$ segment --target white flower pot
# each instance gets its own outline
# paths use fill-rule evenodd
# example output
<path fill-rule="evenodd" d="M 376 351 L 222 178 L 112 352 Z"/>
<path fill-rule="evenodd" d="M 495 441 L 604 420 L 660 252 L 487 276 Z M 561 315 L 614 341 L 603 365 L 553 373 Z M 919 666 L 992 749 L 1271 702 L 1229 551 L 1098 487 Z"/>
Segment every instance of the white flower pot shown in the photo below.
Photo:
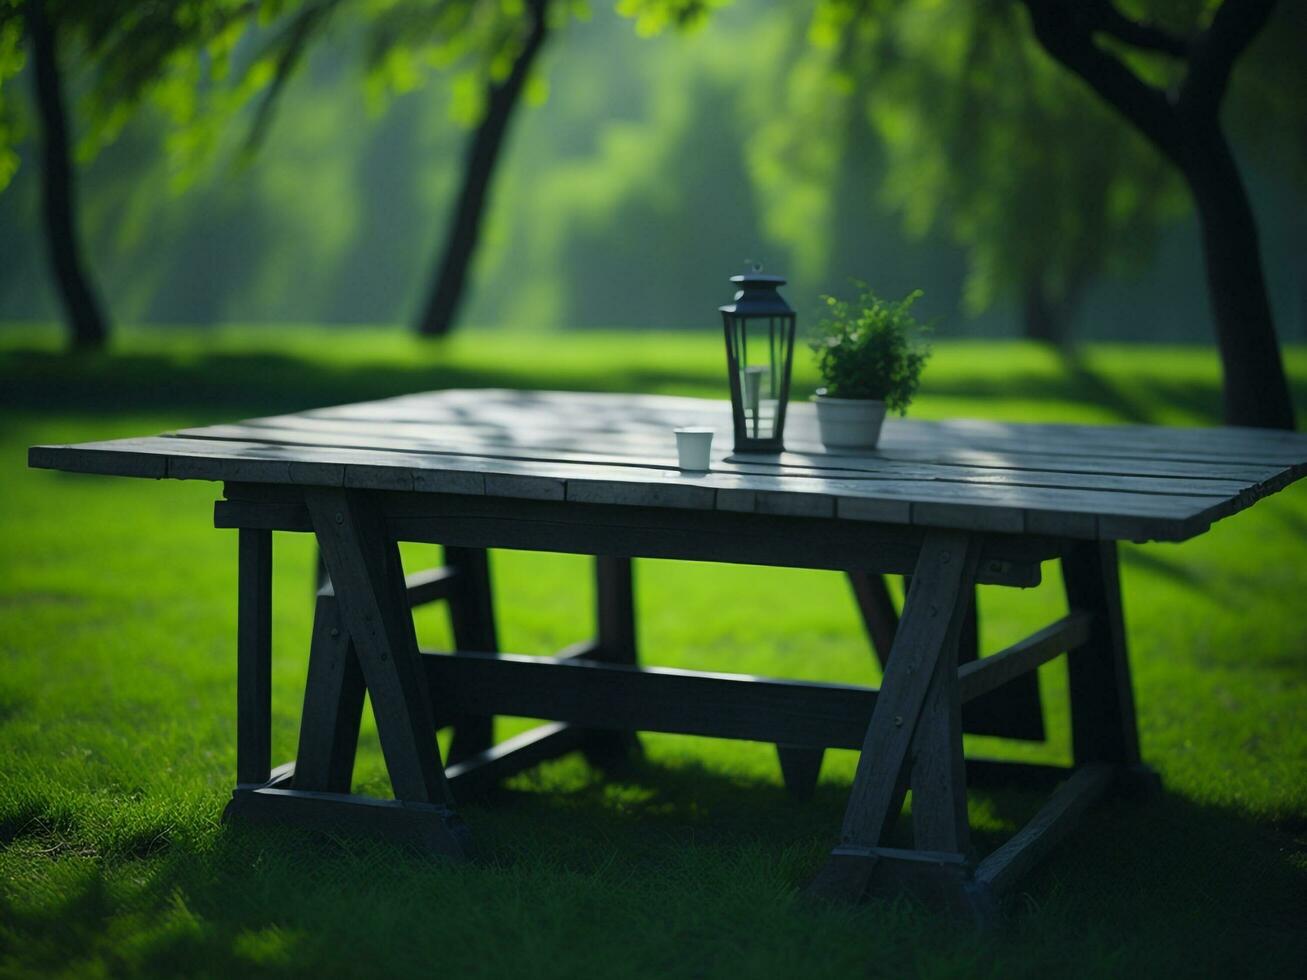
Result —
<path fill-rule="evenodd" d="M 811 400 L 815 401 L 821 440 L 827 448 L 844 450 L 857 449 L 871 449 L 876 447 L 886 412 L 886 403 L 880 400 L 834 398 L 817 393 Z"/>

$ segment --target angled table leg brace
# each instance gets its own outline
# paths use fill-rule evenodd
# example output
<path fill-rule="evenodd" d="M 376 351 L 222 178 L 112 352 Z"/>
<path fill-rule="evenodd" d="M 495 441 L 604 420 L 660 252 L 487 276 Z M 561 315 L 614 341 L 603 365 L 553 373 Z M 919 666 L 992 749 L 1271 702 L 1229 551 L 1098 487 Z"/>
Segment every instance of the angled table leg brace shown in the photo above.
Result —
<path fill-rule="evenodd" d="M 308 771 L 296 773 L 293 790 L 270 786 L 237 792 L 228 808 L 227 817 L 278 823 L 293 814 L 295 820 L 344 829 L 354 826 L 390 830 L 393 835 L 435 852 L 462 857 L 469 841 L 465 827 L 454 811 L 436 741 L 435 724 L 406 597 L 397 544 L 386 531 L 383 517 L 366 496 L 346 489 L 307 489 L 305 498 L 331 579 L 341 624 L 338 662 L 321 662 L 306 695 L 306 706 L 323 708 L 321 723 L 307 727 L 310 739 L 328 730 L 334 739 L 327 745 L 309 743 Z M 342 793 L 346 768 L 341 760 L 350 737 L 357 738 L 357 727 L 348 722 L 358 696 L 357 677 L 351 675 L 350 661 L 356 661 L 373 703 L 380 742 L 396 799 L 391 801 L 365 800 Z M 332 629 L 325 619 L 315 627 Z"/>
<path fill-rule="evenodd" d="M 866 737 L 844 821 L 840 842 L 808 890 L 817 897 L 857 903 L 873 894 L 911 892 L 932 903 L 988 922 L 996 913 L 999 900 L 1027 870 L 1048 853 L 1087 808 L 1117 785 L 1155 787 L 1157 776 L 1140 764 L 1114 545 L 1091 543 L 1070 545 L 1062 559 L 1070 614 L 1063 620 L 1004 652 L 959 672 L 958 637 L 966 621 L 976 563 L 975 541 L 957 532 L 935 532 L 925 541 Z M 982 861 L 973 860 L 966 806 L 966 763 L 963 757 L 961 707 L 964 682 L 972 698 L 997 687 L 975 683 L 983 669 L 1001 674 L 1012 663 L 1029 672 L 1063 644 L 1041 644 L 1040 636 L 1076 636 L 1067 642 L 1076 767 L 1024 829 Z M 887 847 L 887 839 L 911 787 L 914 849 Z"/>

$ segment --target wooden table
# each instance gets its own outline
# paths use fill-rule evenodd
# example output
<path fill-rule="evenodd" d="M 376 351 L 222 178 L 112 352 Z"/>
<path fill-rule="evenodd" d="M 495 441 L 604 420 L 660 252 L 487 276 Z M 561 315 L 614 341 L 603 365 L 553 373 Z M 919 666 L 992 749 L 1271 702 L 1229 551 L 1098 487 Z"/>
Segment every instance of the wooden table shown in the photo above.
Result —
<path fill-rule="evenodd" d="M 820 895 L 856 900 L 874 892 L 910 889 L 936 903 L 984 914 L 1096 798 L 1150 781 L 1140 761 L 1117 568 L 1116 541 L 1186 540 L 1307 472 L 1307 438 L 1282 432 L 889 420 L 878 452 L 837 456 L 821 451 L 809 405 L 794 404 L 784 455 L 731 455 L 728 405 L 696 399 L 613 394 L 450 390 L 111 442 L 33 447 L 29 465 L 87 473 L 224 481 L 215 525 L 239 529 L 238 774 L 228 819 L 312 825 L 387 834 L 453 857 L 466 855 L 471 837 L 454 809 L 456 797 L 561 753 L 581 748 L 603 763 L 630 749 L 639 730 L 775 742 L 787 782 L 800 792 L 812 786 L 826 746 L 862 750 L 838 845 L 810 888 Z M 635 556 L 845 570 L 885 669 L 881 689 L 637 667 L 630 561 Z M 498 653 L 486 560 L 487 547 L 597 555 L 599 635 L 551 659 Z M 269 747 L 271 564 L 273 531 L 315 533 L 331 579 L 318 598 L 297 760 L 272 770 Z M 1042 739 L 1035 667 L 1068 652 L 1074 768 L 964 760 L 963 730 Z M 1033 587 L 1048 559 L 1062 562 L 1068 614 L 1006 650 L 975 658 L 974 584 Z M 966 807 L 966 783 L 998 776 L 1045 779 L 1054 790 L 1029 826 L 980 861 L 972 853 Z M 349 792 L 364 690 L 371 697 L 395 801 L 370 800 Z M 451 602 L 457 650 L 420 653 L 409 607 L 434 598 Z M 672 427 L 688 424 L 716 426 L 712 470 L 696 476 L 676 469 Z M 447 567 L 405 578 L 396 543 L 401 540 L 444 544 Z M 550 724 L 492 746 L 489 719 L 498 714 L 550 719 Z M 913 850 L 885 844 L 910 787 Z M 880 576 L 911 577 L 900 619 Z M 452 759 L 442 761 L 434 732 L 454 724 Z"/>

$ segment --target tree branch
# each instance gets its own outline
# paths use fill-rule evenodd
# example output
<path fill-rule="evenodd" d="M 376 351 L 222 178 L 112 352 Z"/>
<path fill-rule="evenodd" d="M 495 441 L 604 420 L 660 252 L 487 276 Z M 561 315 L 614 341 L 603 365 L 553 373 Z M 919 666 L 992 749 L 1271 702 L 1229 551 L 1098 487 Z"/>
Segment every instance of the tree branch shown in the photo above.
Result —
<path fill-rule="evenodd" d="M 1070 0 L 1021 0 L 1029 11 L 1034 35 L 1050 55 L 1079 76 L 1102 98 L 1129 121 L 1165 155 L 1173 159 L 1179 154 L 1179 138 L 1174 110 L 1162 91 L 1142 81 L 1121 61 L 1094 43 L 1093 33 L 1100 28 L 1098 13 L 1093 6 Z"/>
<path fill-rule="evenodd" d="M 280 47 L 275 63 L 273 77 L 257 107 L 244 143 L 243 152 L 248 157 L 252 157 L 260 147 L 266 135 L 285 85 L 298 65 L 315 31 L 321 28 L 338 0 L 325 0 L 320 3 L 306 7 L 295 15 L 278 40 Z"/>
<path fill-rule="evenodd" d="M 1122 42 L 1139 49 L 1159 52 L 1186 61 L 1193 45 L 1190 39 L 1175 34 L 1151 22 L 1136 21 L 1123 14 L 1111 0 L 1104 0 L 1096 5 L 1098 17 L 1096 28 Z"/>
<path fill-rule="evenodd" d="M 1230 75 L 1236 60 L 1266 24 L 1276 4 L 1276 0 L 1225 0 L 1217 10 L 1210 25 L 1196 40 L 1188 74 L 1181 88 L 1177 106 L 1180 112 L 1196 117 L 1214 117 L 1227 88 Z"/>

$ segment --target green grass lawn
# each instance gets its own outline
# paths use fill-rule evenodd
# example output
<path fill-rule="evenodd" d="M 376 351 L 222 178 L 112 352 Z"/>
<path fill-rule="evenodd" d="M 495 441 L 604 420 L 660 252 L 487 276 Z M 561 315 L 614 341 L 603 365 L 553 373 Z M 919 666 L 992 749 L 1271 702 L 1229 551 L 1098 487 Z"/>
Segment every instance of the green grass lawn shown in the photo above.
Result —
<path fill-rule="evenodd" d="M 67 359 L 48 329 L 0 331 L 0 974 L 372 975 L 705 976 L 1301 974 L 1307 940 L 1307 485 L 1289 489 L 1185 545 L 1123 546 L 1123 583 L 1144 755 L 1167 787 L 1149 804 L 1108 803 L 1021 888 L 1005 931 L 980 937 L 905 901 L 850 909 L 809 904 L 800 892 L 836 836 L 856 754 L 828 752 L 815 800 L 795 803 L 783 792 L 772 747 L 647 734 L 645 762 L 607 782 L 571 756 L 514 779 L 497 799 L 462 808 L 479 844 L 477 861 L 454 867 L 381 847 L 224 828 L 217 822 L 234 777 L 235 533 L 210 527 L 216 485 L 81 477 L 25 469 L 27 445 L 114 437 L 444 386 L 518 386 L 722 394 L 717 335 L 596 333 L 529 335 L 469 331 L 444 344 L 422 344 L 396 331 L 305 329 L 123 332 L 112 354 Z M 878 676 L 844 580 L 832 573 L 645 561 L 637 563 L 640 640 L 647 663 L 875 684 Z M 1214 352 L 1179 348 L 1093 348 L 1072 359 L 1016 343 L 940 343 L 913 414 L 1049 421 L 1211 423 L 1220 390 Z M 589 561 L 577 557 L 495 552 L 502 645 L 514 652 L 547 654 L 590 630 Z M 310 541 L 288 534 L 276 541 L 274 762 L 293 757 L 310 621 Z M 1052 566 L 1036 591 L 981 590 L 983 645 L 993 650 L 1060 614 L 1060 584 Z M 1066 761 L 1065 670 L 1060 660 L 1040 670 L 1052 738 L 1046 747 L 974 741 L 973 749 Z M 973 792 L 969 806 L 983 847 L 1004 839 L 1031 814 L 1039 799 L 1020 792 Z M 366 718 L 356 788 L 389 795 L 374 728 Z M 1287 352 L 1298 406 L 1307 408 L 1307 349 Z M 442 612 L 418 615 L 424 642 L 448 642 Z M 405 561 L 432 563 L 436 549 L 412 547 Z M 801 398 L 815 382 L 806 362 L 795 380 Z M 501 720 L 501 738 L 528 723 Z"/>

